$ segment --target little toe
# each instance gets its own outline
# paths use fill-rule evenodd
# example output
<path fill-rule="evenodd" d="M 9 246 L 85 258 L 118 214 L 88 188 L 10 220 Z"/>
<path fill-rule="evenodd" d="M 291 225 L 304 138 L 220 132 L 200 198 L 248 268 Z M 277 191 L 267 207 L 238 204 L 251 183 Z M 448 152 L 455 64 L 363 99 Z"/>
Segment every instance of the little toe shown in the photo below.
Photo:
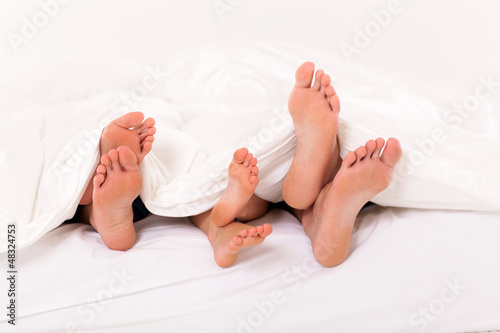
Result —
<path fill-rule="evenodd" d="M 93 183 L 94 189 L 97 189 L 101 187 L 105 180 L 105 175 L 103 174 L 97 174 L 93 179 Z"/>
<path fill-rule="evenodd" d="M 397 163 L 398 163 L 402 156 L 402 150 L 400 142 L 397 139 L 393 138 L 389 138 L 383 152 L 381 156 L 381 161 L 385 164 L 392 168 L 394 168 Z"/>
<path fill-rule="evenodd" d="M 314 71 L 315 66 L 313 63 L 309 62 L 304 62 L 297 70 L 295 76 L 296 81 L 295 83 L 295 87 L 300 88 L 307 88 L 311 87 Z"/>
<path fill-rule="evenodd" d="M 316 71 L 315 80 L 314 84 L 312 88 L 318 91 L 320 90 L 321 86 L 321 79 L 324 74 L 325 74 L 323 70 L 319 69 L 320 70 Z"/>
<path fill-rule="evenodd" d="M 335 112 L 339 113 L 340 111 L 340 101 L 338 96 L 335 92 L 335 94 L 329 97 L 329 102 L 332 110 Z M 333 88 L 334 87 L 330 86 L 331 87 Z"/>
<path fill-rule="evenodd" d="M 243 243 L 243 239 L 239 236 L 233 236 L 232 239 L 233 244 L 236 245 L 241 245 Z"/>
<path fill-rule="evenodd" d="M 253 174 L 250 178 L 250 183 L 254 185 L 257 185 L 259 181 L 258 177 L 254 175 Z"/>

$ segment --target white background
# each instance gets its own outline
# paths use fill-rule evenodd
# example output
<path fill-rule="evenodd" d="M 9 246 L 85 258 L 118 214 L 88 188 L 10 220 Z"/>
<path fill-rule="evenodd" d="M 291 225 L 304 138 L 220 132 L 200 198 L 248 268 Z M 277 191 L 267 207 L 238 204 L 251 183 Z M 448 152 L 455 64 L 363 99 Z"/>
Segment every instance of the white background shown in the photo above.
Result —
<path fill-rule="evenodd" d="M 287 0 L 274 1 L 264 0 L 226 0 L 166 1 L 144 0 L 70 1 L 66 4 L 60 4 L 56 14 L 47 21 L 27 43 L 19 45 L 17 53 L 8 37 L 14 34 L 21 36 L 25 20 L 33 22 L 35 14 L 43 10 L 40 3 L 49 3 L 57 0 L 2 1 L 0 17 L 0 80 L 4 80 L 34 65 L 49 59 L 80 56 L 108 57 L 147 63 L 155 63 L 182 50 L 195 49 L 214 42 L 237 39 L 270 42 L 277 41 L 313 47 L 340 58 L 346 58 L 341 50 L 342 43 L 354 44 L 357 28 L 363 30 L 374 18 L 372 12 L 387 10 L 389 1 L 380 0 L 344 1 L 311 0 L 307 1 Z M 465 1 L 458 0 L 436 1 L 400 0 L 398 14 L 392 15 L 390 24 L 372 38 L 370 44 L 351 57 L 352 62 L 374 69 L 405 83 L 430 84 L 449 87 L 463 94 L 470 94 L 478 83 L 477 76 L 500 75 L 500 45 L 498 16 L 500 12 L 500 0 Z M 226 3 L 232 8 L 220 15 L 215 8 L 216 3 Z"/>

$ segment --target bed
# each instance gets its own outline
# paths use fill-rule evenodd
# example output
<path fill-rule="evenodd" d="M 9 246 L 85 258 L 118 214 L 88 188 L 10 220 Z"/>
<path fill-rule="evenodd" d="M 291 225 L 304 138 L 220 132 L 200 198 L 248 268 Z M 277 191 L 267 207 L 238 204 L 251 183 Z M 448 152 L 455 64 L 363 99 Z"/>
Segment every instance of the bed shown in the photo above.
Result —
<path fill-rule="evenodd" d="M 117 2 L 53 2 L 12 5 L 3 25 L 8 37 L 0 93 L 2 123 L 12 124 L 3 132 L 0 159 L 2 189 L 0 212 L 2 220 L 0 266 L 8 278 L 7 225 L 16 222 L 18 227 L 16 326 L 9 325 L 7 315 L 0 317 L 1 332 L 391 332 L 490 332 L 500 330 L 500 241 L 500 168 L 499 93 L 497 88 L 499 45 L 492 32 L 499 28 L 494 13 L 500 6 L 494 1 L 454 3 L 362 1 L 355 5 L 335 2 L 202 1 L 178 4 L 133 0 Z M 403 137 L 405 150 L 425 152 L 435 162 L 422 165 L 408 154 L 393 186 L 360 213 L 356 222 L 348 260 L 336 268 L 323 268 L 313 258 L 310 241 L 297 219 L 284 210 L 274 209 L 253 224 L 270 222 L 274 231 L 262 245 L 242 251 L 235 266 L 223 270 L 214 263 L 211 248 L 203 233 L 183 217 L 211 206 L 220 192 L 209 185 L 218 177 L 236 143 L 249 142 L 249 134 L 262 129 L 243 118 L 229 134 L 232 140 L 217 136 L 218 124 L 200 116 L 199 109 L 227 117 L 226 109 L 241 109 L 245 117 L 251 112 L 286 112 L 286 101 L 295 66 L 308 59 L 329 71 L 342 101 L 341 136 L 343 155 L 375 134 Z M 157 144 L 142 170 L 148 183 L 141 195 L 153 214 L 136 223 L 138 238 L 133 248 L 125 252 L 109 251 L 89 225 L 61 223 L 76 210 L 77 199 L 95 164 L 93 158 L 78 161 L 79 174 L 48 168 L 62 156 L 95 156 L 95 148 L 80 149 L 109 116 L 109 106 L 125 92 L 130 92 L 156 71 L 165 72 L 163 85 L 137 104 L 143 112 L 165 120 L 160 124 Z M 291 132 L 273 133 L 282 144 L 269 154 L 269 141 L 255 146 L 265 164 L 260 195 L 273 197 L 293 149 Z M 454 104 L 466 101 L 478 89 L 486 96 L 452 131 L 442 117 Z M 42 19 L 42 10 L 49 19 L 27 43 L 14 44 L 11 32 L 22 36 L 24 21 Z M 215 173 L 201 182 L 207 189 L 194 200 L 186 184 L 200 184 L 195 164 L 212 166 Z M 449 140 L 431 148 L 424 133 L 444 127 Z M 165 151 L 187 152 L 178 164 L 159 163 Z M 6 141 L 25 128 L 19 144 L 24 154 L 12 154 L 19 147 Z M 10 301 L 8 279 L 2 278 L 1 286 L 5 305 Z M 55 120 L 55 116 L 75 126 L 68 129 Z M 472 23 L 464 27 L 460 15 L 466 15 Z M 173 205 L 161 205 L 166 196 Z M 171 135 L 173 124 L 181 133 Z M 278 168 L 271 161 L 284 159 Z M 191 140 L 201 145 L 192 149 Z"/>

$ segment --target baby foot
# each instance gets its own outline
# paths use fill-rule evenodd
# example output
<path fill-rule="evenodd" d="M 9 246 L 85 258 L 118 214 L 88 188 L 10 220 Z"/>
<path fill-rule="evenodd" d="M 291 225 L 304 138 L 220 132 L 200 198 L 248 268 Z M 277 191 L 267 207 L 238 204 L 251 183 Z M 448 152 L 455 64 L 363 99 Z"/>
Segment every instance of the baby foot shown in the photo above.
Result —
<path fill-rule="evenodd" d="M 228 168 L 228 185 L 221 197 L 213 209 L 211 215 L 212 221 L 218 226 L 222 227 L 232 222 L 245 207 L 254 192 L 259 181 L 257 177 L 259 171 L 256 165 L 257 161 L 253 156 L 246 148 L 240 148 L 234 153 L 233 158 Z"/>
<path fill-rule="evenodd" d="M 255 227 L 236 222 L 234 222 L 218 229 L 209 235 L 209 240 L 213 248 L 215 261 L 221 267 L 225 268 L 233 265 L 238 257 L 239 251 L 249 246 L 255 246 L 260 244 L 264 241 L 266 237 L 270 235 L 272 231 L 272 227 L 267 223 L 263 225 Z"/>
<path fill-rule="evenodd" d="M 290 95 L 288 106 L 293 120 L 297 141 L 295 156 L 289 171 L 284 181 L 282 193 L 287 204 L 296 209 L 305 209 L 313 203 L 322 187 L 330 181 L 337 165 L 340 161 L 337 142 L 338 120 L 340 109 L 339 99 L 331 85 L 330 77 L 321 70 L 316 71 L 316 77 L 313 85 L 314 64 L 306 62 L 297 69 L 296 76 L 296 83 Z"/>
<path fill-rule="evenodd" d="M 356 217 L 363 206 L 376 195 L 386 189 L 391 181 L 394 169 L 403 154 L 399 141 L 393 138 L 389 139 L 381 156 L 380 152 L 384 146 L 384 139 L 380 138 L 375 141 L 370 139 L 365 145 L 346 155 L 339 171 L 332 182 L 328 183 L 321 191 L 313 207 L 305 210 L 302 216 L 302 222 L 307 234 L 311 238 L 314 254 L 319 263 L 328 267 L 335 266 L 343 262 L 348 256 L 352 231 Z"/>
<path fill-rule="evenodd" d="M 97 174 L 94 178 L 93 183 L 94 187 L 93 196 L 92 211 L 90 215 L 90 223 L 100 234 L 104 242 L 110 249 L 115 250 L 124 251 L 132 247 L 135 240 L 135 230 L 133 224 L 133 218 L 132 203 L 139 194 L 142 187 L 142 178 L 137 165 L 137 159 L 132 150 L 124 146 L 117 149 L 119 150 L 111 149 L 109 153 L 102 156 L 101 163 L 97 169 Z"/>

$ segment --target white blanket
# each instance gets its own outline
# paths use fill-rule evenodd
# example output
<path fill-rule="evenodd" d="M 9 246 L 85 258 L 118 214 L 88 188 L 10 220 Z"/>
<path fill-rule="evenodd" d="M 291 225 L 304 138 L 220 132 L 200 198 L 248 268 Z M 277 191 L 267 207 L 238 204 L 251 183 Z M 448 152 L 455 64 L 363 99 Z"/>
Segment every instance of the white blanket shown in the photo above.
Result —
<path fill-rule="evenodd" d="M 402 142 L 404 155 L 390 187 L 374 199 L 377 204 L 389 206 L 454 209 L 500 210 L 500 163 L 499 116 L 494 114 L 485 96 L 497 87 L 487 77 L 479 79 L 477 88 L 463 99 L 462 113 L 446 111 L 454 106 L 439 98 L 426 98 L 415 92 L 408 92 L 397 84 L 317 53 L 290 48 L 236 43 L 218 46 L 180 56 L 153 66 L 84 59 L 46 64 L 0 87 L 0 121 L 6 125 L 0 135 L 0 219 L 2 224 L 17 223 L 20 236 L 19 247 L 25 247 L 72 216 L 98 161 L 98 143 L 101 130 L 110 120 L 130 111 L 140 110 L 156 119 L 158 131 L 153 150 L 140 167 L 145 182 L 141 196 L 149 210 L 156 214 L 175 217 L 192 215 L 211 209 L 227 184 L 227 164 L 235 148 L 247 146 L 258 158 L 261 171 L 257 195 L 271 201 L 281 200 L 281 184 L 293 157 L 295 141 L 292 123 L 286 108 L 287 97 L 292 85 L 295 68 L 303 61 L 311 59 L 331 73 L 342 104 L 339 135 L 342 156 L 373 138 L 395 136 Z"/>

